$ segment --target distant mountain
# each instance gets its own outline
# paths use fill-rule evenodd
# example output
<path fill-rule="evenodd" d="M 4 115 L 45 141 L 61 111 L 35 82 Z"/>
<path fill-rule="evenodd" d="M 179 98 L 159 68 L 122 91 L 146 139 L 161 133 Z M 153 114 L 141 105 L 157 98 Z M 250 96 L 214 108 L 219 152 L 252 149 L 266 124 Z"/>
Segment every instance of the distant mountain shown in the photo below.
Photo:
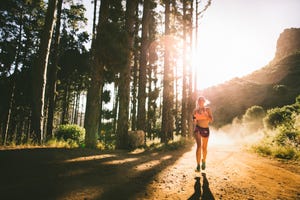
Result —
<path fill-rule="evenodd" d="M 267 109 L 294 103 L 295 99 L 300 93 L 300 28 L 293 28 L 289 29 L 285 29 L 283 33 L 281 33 L 277 43 L 275 58 L 266 66 L 248 75 L 241 78 L 235 78 L 222 84 L 208 88 L 199 92 L 205 95 L 211 102 L 211 108 L 214 114 L 215 121 L 214 125 L 218 127 L 232 122 L 233 118 L 240 116 L 250 107 L 254 105 L 258 105 Z"/>

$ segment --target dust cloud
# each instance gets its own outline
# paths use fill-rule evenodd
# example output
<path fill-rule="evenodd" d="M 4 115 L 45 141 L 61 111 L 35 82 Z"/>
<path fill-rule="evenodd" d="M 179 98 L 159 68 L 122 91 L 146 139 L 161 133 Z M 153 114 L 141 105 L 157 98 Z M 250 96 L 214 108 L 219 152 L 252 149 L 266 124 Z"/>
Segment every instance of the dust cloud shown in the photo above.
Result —
<path fill-rule="evenodd" d="M 210 144 L 215 145 L 243 145 L 250 146 L 258 142 L 264 137 L 264 133 L 263 128 L 259 122 L 250 122 L 248 123 L 244 122 L 240 122 L 232 121 L 234 122 L 230 124 L 217 129 L 218 128 L 211 127 Z"/>

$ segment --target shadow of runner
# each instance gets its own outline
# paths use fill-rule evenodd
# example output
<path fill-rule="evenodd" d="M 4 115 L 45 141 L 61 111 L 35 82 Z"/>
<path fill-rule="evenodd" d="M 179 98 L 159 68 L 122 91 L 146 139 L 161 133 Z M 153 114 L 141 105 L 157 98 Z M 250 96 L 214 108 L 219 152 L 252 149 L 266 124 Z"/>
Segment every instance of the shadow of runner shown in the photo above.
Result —
<path fill-rule="evenodd" d="M 189 200 L 199 200 L 201 196 L 201 188 L 200 177 L 196 177 L 195 179 L 196 181 L 194 185 L 194 192 L 192 196 L 187 199 Z"/>
<path fill-rule="evenodd" d="M 215 200 L 215 199 L 209 187 L 209 183 L 206 177 L 206 173 L 202 173 L 203 180 L 202 189 L 202 194 L 201 191 L 201 186 L 200 177 L 196 177 L 195 179 L 196 181 L 194 185 L 194 192 L 191 197 L 188 198 L 188 200 Z"/>
<path fill-rule="evenodd" d="M 209 187 L 209 183 L 206 177 L 206 173 L 202 173 L 203 180 L 203 184 L 202 188 L 203 192 L 202 200 L 215 200 L 215 199 Z"/>

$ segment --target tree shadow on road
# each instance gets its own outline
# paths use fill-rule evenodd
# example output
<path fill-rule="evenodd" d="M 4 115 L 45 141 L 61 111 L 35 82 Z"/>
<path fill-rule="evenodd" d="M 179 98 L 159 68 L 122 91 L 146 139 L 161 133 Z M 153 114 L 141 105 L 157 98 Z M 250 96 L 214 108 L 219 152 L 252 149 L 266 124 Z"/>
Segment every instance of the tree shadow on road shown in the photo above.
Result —
<path fill-rule="evenodd" d="M 84 149 L 53 149 L 47 148 L 43 149 L 11 150 L 0 151 L 0 172 L 6 172 L 1 174 L 0 188 L 0 192 L 4 199 L 102 199 L 135 199 L 137 194 L 144 194 L 146 198 L 151 197 L 152 193 L 146 189 L 149 183 L 153 182 L 157 174 L 175 163 L 183 154 L 191 149 L 191 145 L 187 145 L 186 147 L 175 150 L 158 151 L 156 150 L 137 153 L 133 153 L 125 151 L 100 151 Z"/>
<path fill-rule="evenodd" d="M 188 198 L 188 200 L 215 200 L 215 199 L 209 187 L 209 183 L 206 176 L 206 173 L 202 173 L 202 177 L 203 181 L 202 186 L 202 192 L 201 189 L 201 181 L 200 177 L 196 177 L 195 180 L 196 180 L 194 186 L 194 192 L 191 197 Z"/>

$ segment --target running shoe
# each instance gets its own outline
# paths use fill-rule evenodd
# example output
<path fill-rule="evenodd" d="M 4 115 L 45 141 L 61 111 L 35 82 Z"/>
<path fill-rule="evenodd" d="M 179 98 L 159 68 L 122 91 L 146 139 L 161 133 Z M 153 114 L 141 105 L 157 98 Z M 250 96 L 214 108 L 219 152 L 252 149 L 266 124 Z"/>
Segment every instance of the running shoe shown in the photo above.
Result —
<path fill-rule="evenodd" d="M 206 166 L 206 163 L 202 161 L 202 167 L 201 165 L 202 170 L 205 170 Z"/>
<path fill-rule="evenodd" d="M 198 164 L 195 170 L 196 172 L 200 172 L 200 165 Z"/>

